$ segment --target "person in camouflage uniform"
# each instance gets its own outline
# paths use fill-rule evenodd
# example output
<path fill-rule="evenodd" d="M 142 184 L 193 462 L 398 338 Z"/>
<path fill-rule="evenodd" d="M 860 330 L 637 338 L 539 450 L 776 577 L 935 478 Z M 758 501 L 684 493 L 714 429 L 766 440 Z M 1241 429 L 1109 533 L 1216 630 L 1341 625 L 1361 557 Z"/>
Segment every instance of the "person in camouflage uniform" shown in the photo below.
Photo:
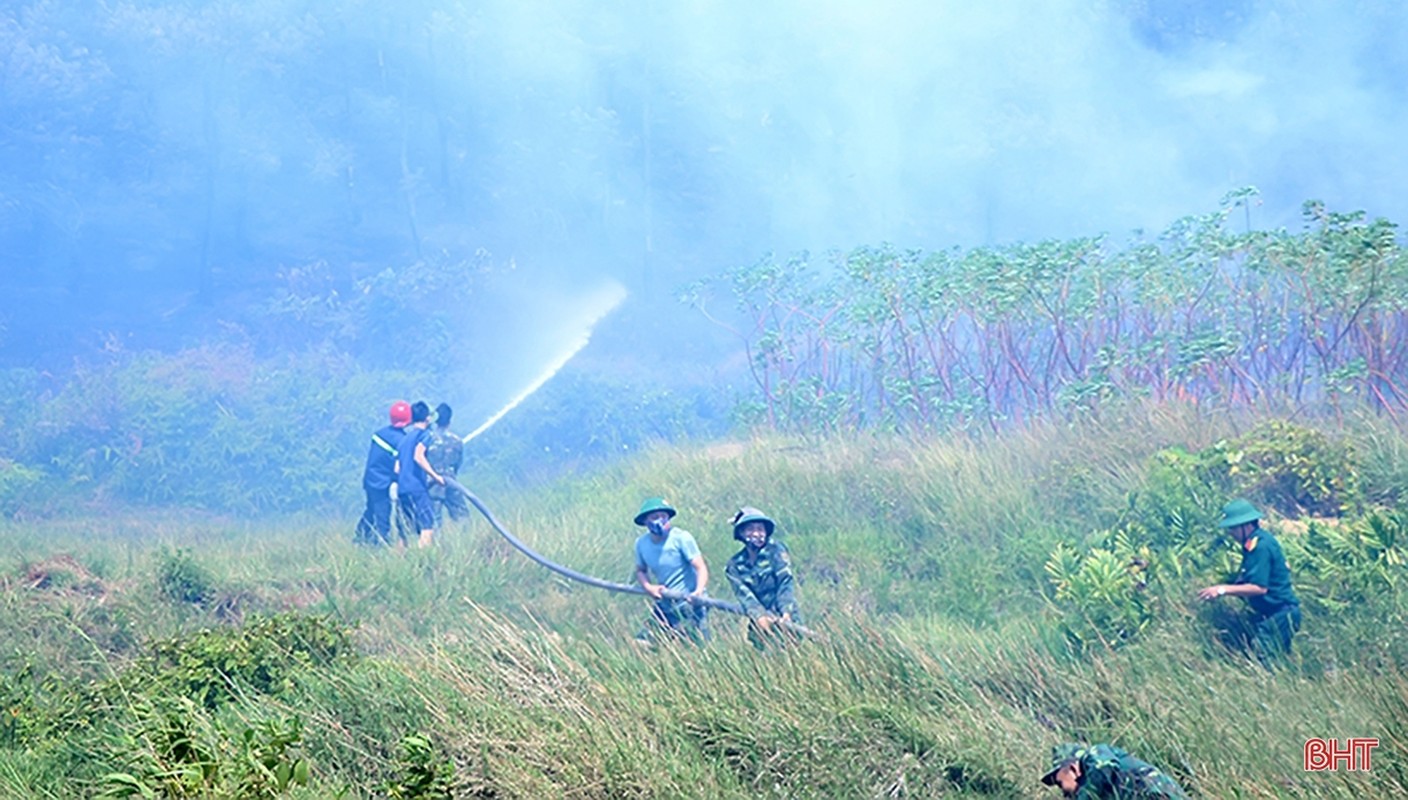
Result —
<path fill-rule="evenodd" d="M 448 428 L 452 418 L 452 408 L 443 402 L 436 408 L 435 425 L 428 435 L 426 457 L 438 474 L 455 479 L 463 459 L 463 441 Z M 451 519 L 460 520 L 468 516 L 468 505 L 463 494 L 447 484 L 434 484 L 428 490 L 434 506 L 437 528 L 443 523 L 444 515 L 447 511 Z"/>
<path fill-rule="evenodd" d="M 757 508 L 743 507 L 732 519 L 734 538 L 743 543 L 744 547 L 727 562 L 725 574 L 749 619 L 749 638 L 758 648 L 763 645 L 764 638 L 772 634 L 780 622 L 801 623 L 801 616 L 795 595 L 790 555 L 785 545 L 772 539 L 775 523 Z"/>
<path fill-rule="evenodd" d="M 1084 745 L 1068 743 L 1053 747 L 1050 770 L 1040 779 L 1043 784 L 1060 787 L 1065 797 L 1081 800 L 1144 800 L 1167 799 L 1190 800 L 1184 790 L 1171 778 L 1150 764 L 1129 754 L 1125 750 L 1106 744 Z"/>

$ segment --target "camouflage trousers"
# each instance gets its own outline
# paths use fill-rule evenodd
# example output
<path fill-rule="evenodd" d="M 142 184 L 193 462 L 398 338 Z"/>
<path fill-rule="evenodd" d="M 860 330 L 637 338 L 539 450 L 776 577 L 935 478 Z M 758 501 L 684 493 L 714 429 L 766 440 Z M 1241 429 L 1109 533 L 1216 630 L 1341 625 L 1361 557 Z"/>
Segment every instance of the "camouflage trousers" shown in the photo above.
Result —
<path fill-rule="evenodd" d="M 447 513 L 450 519 L 457 521 L 466 518 L 469 514 L 469 505 L 466 496 L 452 486 L 441 486 L 437 484 L 430 487 L 428 491 L 435 509 L 435 520 L 437 528 L 443 526 L 444 519 Z"/>
<path fill-rule="evenodd" d="M 763 650 L 770 646 L 784 646 L 802 641 L 802 636 L 794 631 L 784 628 L 779 624 L 774 624 L 768 632 L 764 633 L 760 627 L 750 618 L 748 622 L 747 638 L 756 649 Z M 801 625 L 803 621 L 798 617 L 789 619 L 793 623 Z"/>

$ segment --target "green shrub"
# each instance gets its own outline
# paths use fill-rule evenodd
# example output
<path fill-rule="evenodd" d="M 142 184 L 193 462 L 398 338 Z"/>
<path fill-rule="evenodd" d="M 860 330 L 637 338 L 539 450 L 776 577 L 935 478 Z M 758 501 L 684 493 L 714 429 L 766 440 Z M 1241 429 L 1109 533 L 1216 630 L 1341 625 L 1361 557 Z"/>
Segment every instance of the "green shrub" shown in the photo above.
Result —
<path fill-rule="evenodd" d="M 1186 580 L 1232 572 L 1236 567 L 1235 552 L 1217 525 L 1222 505 L 1236 496 L 1248 497 L 1262 508 L 1293 519 L 1304 514 L 1336 516 L 1358 507 L 1363 498 L 1349 445 L 1332 442 L 1323 432 L 1274 419 L 1257 425 L 1248 434 L 1218 443 L 1194 453 L 1175 446 L 1155 453 L 1142 486 L 1133 493 L 1117 524 L 1095 536 L 1096 545 L 1112 549 L 1116 536 L 1123 536 L 1132 547 L 1148 548 L 1149 559 L 1160 567 L 1148 578 L 1162 589 L 1186 588 Z"/>
<path fill-rule="evenodd" d="M 1307 514 L 1317 516 L 1338 516 L 1359 506 L 1363 499 L 1358 468 L 1349 445 L 1334 442 L 1321 431 L 1279 420 L 1271 420 L 1259 424 L 1247 434 L 1232 441 L 1217 444 L 1209 454 L 1225 464 L 1226 473 L 1235 493 L 1258 500 L 1286 517 L 1297 517 Z"/>
<path fill-rule="evenodd" d="M 109 772 L 100 777 L 101 798 L 226 797 L 242 800 L 263 800 L 283 795 L 294 786 L 307 786 L 310 775 L 310 763 L 299 754 L 303 725 L 298 717 L 264 721 L 232 731 L 226 723 L 206 717 L 200 710 L 178 701 L 145 703 L 133 708 L 138 718 L 137 736 L 126 737 L 108 758 L 125 766 L 121 771 Z"/>
<path fill-rule="evenodd" d="M 1343 612 L 1352 608 L 1373 609 L 1373 616 L 1394 612 L 1398 595 L 1408 583 L 1408 513 L 1376 510 L 1362 517 L 1336 525 L 1317 521 L 1308 522 L 1304 536 L 1282 536 L 1284 549 L 1304 599 L 1329 611 Z"/>
<path fill-rule="evenodd" d="M 1151 553 L 1147 548 L 1134 548 L 1126 535 L 1115 535 L 1112 548 L 1098 547 L 1083 555 L 1064 544 L 1058 546 L 1045 566 L 1054 588 L 1053 603 L 1060 617 L 1061 628 L 1076 650 L 1086 650 L 1098 644 L 1106 648 L 1115 647 L 1139 635 L 1153 619 L 1153 611 L 1147 590 Z"/>
<path fill-rule="evenodd" d="M 429 737 L 421 734 L 409 734 L 401 739 L 397 747 L 396 771 L 397 777 L 394 783 L 387 786 L 386 790 L 389 796 L 401 800 L 449 800 L 455 796 L 453 791 L 455 768 L 453 762 L 439 756 L 435 746 Z"/>
<path fill-rule="evenodd" d="M 250 690 L 273 696 L 289 689 L 301 670 L 327 665 L 354 652 L 349 631 L 328 617 L 290 613 L 261 618 L 239 628 L 204 629 L 189 636 L 170 639 L 153 644 L 151 651 L 120 676 L 117 683 L 123 691 L 187 698 L 207 709 L 214 709 Z"/>
<path fill-rule="evenodd" d="M 0 459 L 0 516 L 13 516 L 21 509 L 44 479 L 44 475 L 38 470 L 7 459 Z"/>
<path fill-rule="evenodd" d="M 388 395 L 427 382 L 403 371 L 364 373 L 349 355 L 317 348 L 264 357 L 249 347 L 214 343 L 170 353 L 121 353 L 104 362 L 79 366 L 51 402 L 44 404 L 36 424 L 48 435 L 27 439 L 15 457 L 28 465 L 41 464 L 70 490 L 141 504 L 175 504 L 249 513 L 355 503 L 367 433 L 383 421 Z"/>
<path fill-rule="evenodd" d="M 203 606 L 214 597 L 216 590 L 215 579 L 209 571 L 195 560 L 189 550 L 183 549 L 170 550 L 163 548 L 160 553 L 157 569 L 157 586 L 159 594 L 170 601 Z"/>
<path fill-rule="evenodd" d="M 298 756 L 297 749 L 302 740 L 302 720 L 296 716 L 280 721 L 266 720 L 253 727 L 244 728 L 240 734 L 237 765 L 236 796 L 252 798 L 276 797 L 293 786 L 307 786 L 311 767 L 307 760 Z"/>

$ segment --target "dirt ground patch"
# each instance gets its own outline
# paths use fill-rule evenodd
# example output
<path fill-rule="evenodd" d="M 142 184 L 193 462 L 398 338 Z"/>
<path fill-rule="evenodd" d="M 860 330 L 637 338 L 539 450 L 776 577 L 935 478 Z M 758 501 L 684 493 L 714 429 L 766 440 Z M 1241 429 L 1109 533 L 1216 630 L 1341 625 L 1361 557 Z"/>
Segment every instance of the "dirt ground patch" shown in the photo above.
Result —
<path fill-rule="evenodd" d="M 94 574 L 70 554 L 59 554 L 37 562 L 23 566 L 16 580 L 20 587 L 34 591 L 43 591 L 64 594 L 79 594 L 92 598 L 101 599 L 108 594 L 109 588 L 103 580 Z"/>

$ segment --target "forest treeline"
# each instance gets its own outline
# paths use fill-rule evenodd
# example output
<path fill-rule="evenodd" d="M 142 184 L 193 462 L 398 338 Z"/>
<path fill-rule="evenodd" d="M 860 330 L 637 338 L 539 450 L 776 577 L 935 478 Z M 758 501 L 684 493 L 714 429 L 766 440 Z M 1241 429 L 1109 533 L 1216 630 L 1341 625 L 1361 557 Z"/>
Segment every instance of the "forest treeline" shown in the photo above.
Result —
<path fill-rule="evenodd" d="M 1120 246 L 1103 237 L 926 253 L 880 245 L 837 254 L 820 266 L 804 255 L 786 260 L 769 258 L 690 287 L 686 298 L 705 309 L 714 294 L 730 295 L 746 319 L 742 328 L 725 322 L 745 343 L 759 396 L 749 411 L 767 426 L 793 431 L 878 427 L 915 431 L 955 427 L 990 429 L 1052 413 L 1094 413 L 1111 402 L 1138 397 L 1228 406 L 1331 410 L 1361 403 L 1394 415 L 1408 408 L 1408 265 L 1393 222 L 1306 202 L 1303 231 L 1235 230 L 1257 191 L 1249 188 L 1230 194 L 1218 212 L 1181 219 L 1157 236 Z"/>
<path fill-rule="evenodd" d="M 510 476 L 522 467 L 615 455 L 654 440 L 718 434 L 730 424 L 792 432 L 879 430 L 908 432 L 989 431 L 1043 417 L 1098 414 L 1111 405 L 1146 398 L 1279 411 L 1367 408 L 1400 417 L 1408 401 L 1408 266 L 1394 223 L 1306 202 L 1303 231 L 1252 231 L 1238 212 L 1256 196 L 1249 190 L 1231 194 L 1220 211 L 1179 220 L 1158 236 L 1121 245 L 1100 237 L 932 253 L 866 246 L 822 260 L 769 258 L 682 289 L 683 298 L 741 337 L 754 389 L 735 396 L 700 381 L 645 385 L 628 376 L 566 369 L 505 422 L 494 438 L 473 448 L 470 458 Z M 457 262 L 422 261 L 401 272 L 385 271 L 341 292 L 314 267 L 294 272 L 245 320 L 218 339 L 174 352 L 110 348 L 61 371 L 6 370 L 0 416 L 10 434 L 0 459 L 0 510 L 51 510 L 75 496 L 135 503 L 179 503 L 242 513 L 354 504 L 366 436 L 397 396 L 442 400 L 454 344 L 449 336 L 472 305 Z M 398 322 L 416 314 L 426 335 L 413 340 L 396 335 Z M 710 302 L 721 291 L 738 307 L 722 314 Z"/>

